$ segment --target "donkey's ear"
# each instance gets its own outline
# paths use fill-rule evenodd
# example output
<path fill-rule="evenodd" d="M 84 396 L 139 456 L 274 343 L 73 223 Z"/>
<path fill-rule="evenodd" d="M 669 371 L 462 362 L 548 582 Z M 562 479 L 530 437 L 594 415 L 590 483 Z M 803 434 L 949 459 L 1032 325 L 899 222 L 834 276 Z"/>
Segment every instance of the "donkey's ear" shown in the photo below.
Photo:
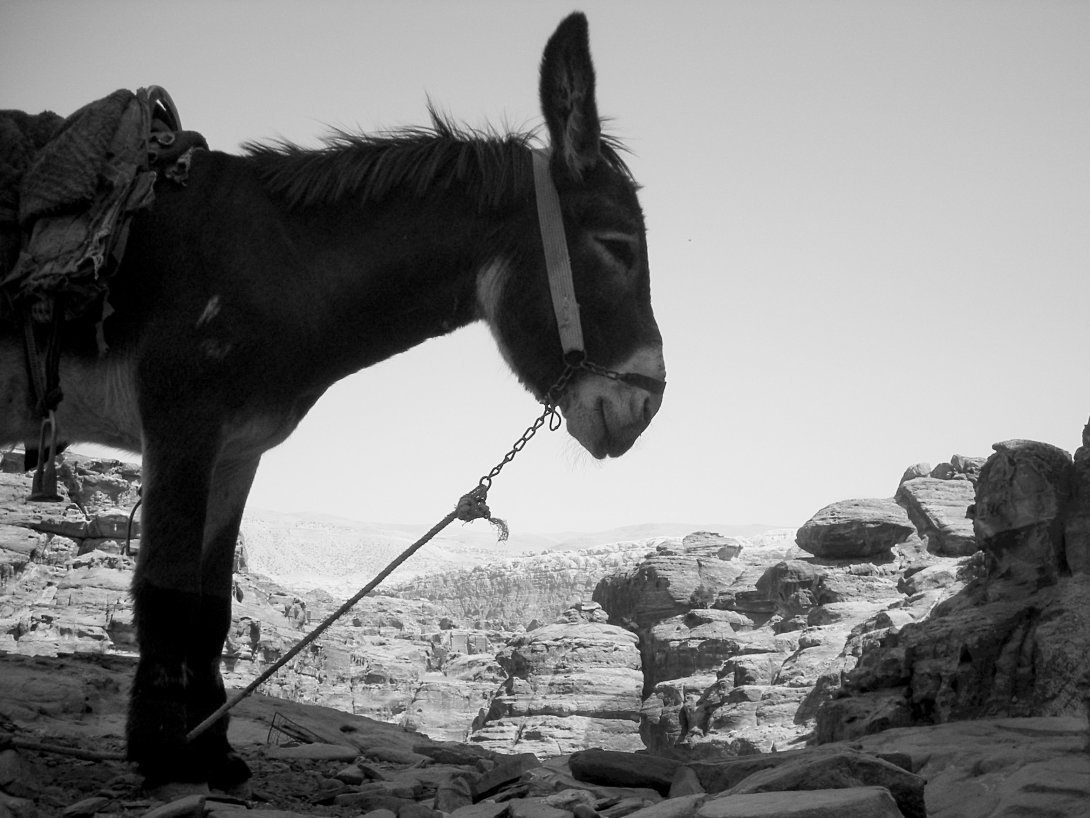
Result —
<path fill-rule="evenodd" d="M 595 97 L 595 76 L 589 48 L 588 24 L 584 14 L 576 12 L 563 20 L 546 45 L 541 66 L 540 95 L 543 114 L 550 134 L 554 173 L 565 174 L 576 180 L 581 180 L 586 172 L 600 160 L 600 126 Z"/>

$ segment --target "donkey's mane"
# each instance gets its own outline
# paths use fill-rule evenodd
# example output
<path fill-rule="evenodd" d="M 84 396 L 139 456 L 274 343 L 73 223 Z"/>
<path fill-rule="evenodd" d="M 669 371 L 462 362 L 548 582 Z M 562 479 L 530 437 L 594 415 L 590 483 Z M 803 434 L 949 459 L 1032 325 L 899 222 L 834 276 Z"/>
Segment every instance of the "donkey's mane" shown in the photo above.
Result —
<path fill-rule="evenodd" d="M 494 210 L 531 193 L 533 182 L 528 150 L 541 144 L 535 132 L 500 133 L 492 130 L 476 130 L 455 124 L 429 107 L 432 123 L 430 127 L 410 127 L 371 135 L 335 130 L 323 140 L 323 146 L 312 150 L 284 140 L 267 143 L 244 143 L 243 150 L 257 163 L 263 184 L 273 193 L 284 197 L 291 208 L 340 203 L 350 198 L 357 204 L 380 201 L 393 191 L 408 192 L 420 197 L 449 189 L 454 184 L 464 187 L 482 210 Z M 603 134 L 601 141 L 602 157 L 608 165 L 631 181 L 631 173 L 620 155 L 625 149 L 619 141 Z"/>

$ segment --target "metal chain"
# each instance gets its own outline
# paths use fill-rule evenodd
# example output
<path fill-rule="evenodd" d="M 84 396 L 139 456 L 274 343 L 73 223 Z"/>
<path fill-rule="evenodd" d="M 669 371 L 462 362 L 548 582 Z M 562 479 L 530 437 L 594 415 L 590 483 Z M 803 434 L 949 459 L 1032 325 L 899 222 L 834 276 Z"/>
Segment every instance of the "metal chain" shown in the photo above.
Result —
<path fill-rule="evenodd" d="M 655 379 L 609 369 L 587 359 L 584 352 L 577 355 L 570 356 L 561 375 L 546 393 L 543 412 L 525 431 L 504 456 L 500 462 L 485 475 L 481 477 L 475 492 L 482 495 L 491 487 L 492 481 L 502 470 L 520 452 L 543 425 L 548 421 L 550 431 L 555 431 L 560 427 L 561 419 L 558 410 L 559 399 L 578 370 L 585 370 L 597 375 L 616 381 L 636 381 L 644 388 L 661 394 L 664 382 L 655 383 Z"/>
<path fill-rule="evenodd" d="M 580 367 L 593 373 L 607 378 L 613 380 L 620 381 L 624 380 L 625 375 L 617 371 L 608 369 L 593 362 L 588 360 L 584 360 L 580 363 Z"/>
<path fill-rule="evenodd" d="M 577 370 L 587 362 L 583 361 L 578 364 L 567 364 L 561 375 L 545 395 L 543 412 L 523 433 L 499 462 L 485 475 L 480 478 L 477 489 L 486 492 L 491 486 L 493 480 L 515 457 L 548 421 L 550 431 L 555 431 L 560 427 L 561 419 L 557 409 L 560 397 Z"/>

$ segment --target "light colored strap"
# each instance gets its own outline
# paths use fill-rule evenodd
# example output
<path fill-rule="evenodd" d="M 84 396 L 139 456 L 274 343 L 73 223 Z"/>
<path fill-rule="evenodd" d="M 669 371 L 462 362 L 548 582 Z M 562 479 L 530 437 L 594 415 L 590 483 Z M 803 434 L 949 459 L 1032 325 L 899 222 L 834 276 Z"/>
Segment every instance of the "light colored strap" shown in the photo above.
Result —
<path fill-rule="evenodd" d="M 560 339 L 565 358 L 572 352 L 584 353 L 585 348 L 579 313 L 579 308 L 574 289 L 571 266 L 558 195 L 550 173 L 548 152 L 536 149 L 533 153 L 535 188 L 540 229 L 544 247 L 550 290 L 559 330 Z"/>

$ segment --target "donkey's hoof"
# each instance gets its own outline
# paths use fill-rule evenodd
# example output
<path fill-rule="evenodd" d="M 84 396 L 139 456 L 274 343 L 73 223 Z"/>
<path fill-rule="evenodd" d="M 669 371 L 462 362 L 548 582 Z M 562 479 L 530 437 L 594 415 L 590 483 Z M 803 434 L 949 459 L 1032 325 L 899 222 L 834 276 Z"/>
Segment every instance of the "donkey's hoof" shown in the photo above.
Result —
<path fill-rule="evenodd" d="M 250 768 L 237 752 L 230 750 L 223 756 L 221 761 L 209 772 L 209 784 L 213 790 L 224 793 L 232 797 L 245 800 L 249 800 L 252 794 L 249 782 L 252 776 Z"/>

